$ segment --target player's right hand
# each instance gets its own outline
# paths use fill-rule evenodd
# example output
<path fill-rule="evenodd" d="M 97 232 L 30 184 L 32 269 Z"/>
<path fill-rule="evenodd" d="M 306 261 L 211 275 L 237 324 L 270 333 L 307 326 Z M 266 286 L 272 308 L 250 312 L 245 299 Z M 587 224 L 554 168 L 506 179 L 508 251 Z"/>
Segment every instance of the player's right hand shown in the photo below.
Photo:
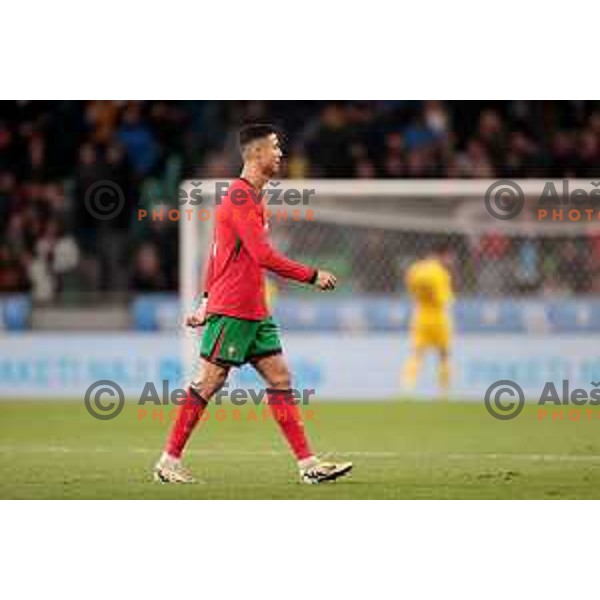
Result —
<path fill-rule="evenodd" d="M 185 325 L 193 328 L 200 327 L 204 325 L 206 320 L 206 306 L 204 302 L 200 307 L 193 312 L 187 314 L 185 318 Z"/>
<path fill-rule="evenodd" d="M 336 288 L 337 282 L 337 278 L 331 273 L 327 271 L 323 270 L 318 270 L 317 279 L 316 277 L 315 285 L 321 290 L 332 290 Z"/>

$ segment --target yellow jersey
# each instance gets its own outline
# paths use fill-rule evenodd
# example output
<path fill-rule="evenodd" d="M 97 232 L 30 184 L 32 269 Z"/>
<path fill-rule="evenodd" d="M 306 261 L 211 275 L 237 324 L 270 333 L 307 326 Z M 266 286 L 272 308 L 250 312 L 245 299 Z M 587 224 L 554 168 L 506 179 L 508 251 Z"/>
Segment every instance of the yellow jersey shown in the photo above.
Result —
<path fill-rule="evenodd" d="M 425 325 L 448 321 L 450 317 L 449 312 L 450 305 L 453 299 L 453 295 L 450 272 L 438 259 L 424 259 L 416 262 L 410 267 L 406 275 L 406 286 L 415 303 L 415 310 L 413 314 L 413 325 L 425 324 Z"/>

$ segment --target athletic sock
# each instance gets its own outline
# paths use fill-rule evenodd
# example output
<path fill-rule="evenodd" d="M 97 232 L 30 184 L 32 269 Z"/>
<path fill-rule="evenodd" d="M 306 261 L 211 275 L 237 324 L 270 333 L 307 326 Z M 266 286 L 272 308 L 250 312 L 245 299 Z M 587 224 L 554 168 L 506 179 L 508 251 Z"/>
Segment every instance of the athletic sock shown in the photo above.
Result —
<path fill-rule="evenodd" d="M 294 401 L 291 389 L 282 390 L 267 388 L 267 404 L 282 433 L 295 456 L 298 461 L 303 461 L 307 459 L 312 459 L 314 456 L 306 436 L 300 412 L 297 406 L 290 401 Z"/>
<path fill-rule="evenodd" d="M 438 367 L 438 379 L 440 387 L 442 393 L 447 394 L 449 387 L 451 370 L 450 369 L 449 358 L 441 358 Z"/>
<path fill-rule="evenodd" d="M 191 434 L 201 415 L 208 403 L 204 400 L 196 390 L 190 387 L 184 405 L 180 407 L 176 420 L 171 430 L 166 444 L 165 451 L 170 457 L 176 459 L 180 458 L 184 448 Z"/>
<path fill-rule="evenodd" d="M 167 451 L 163 451 L 159 459 L 158 464 L 164 466 L 175 466 L 180 460 L 181 459 L 171 456 Z"/>
<path fill-rule="evenodd" d="M 317 466 L 319 464 L 319 460 L 316 456 L 313 456 L 303 459 L 297 461 L 299 470 L 304 471 L 310 468 Z"/>
<path fill-rule="evenodd" d="M 422 358 L 416 355 L 411 355 L 408 359 L 405 365 L 403 373 L 403 384 L 406 388 L 411 389 L 415 387 L 419 372 L 421 368 L 422 362 Z"/>

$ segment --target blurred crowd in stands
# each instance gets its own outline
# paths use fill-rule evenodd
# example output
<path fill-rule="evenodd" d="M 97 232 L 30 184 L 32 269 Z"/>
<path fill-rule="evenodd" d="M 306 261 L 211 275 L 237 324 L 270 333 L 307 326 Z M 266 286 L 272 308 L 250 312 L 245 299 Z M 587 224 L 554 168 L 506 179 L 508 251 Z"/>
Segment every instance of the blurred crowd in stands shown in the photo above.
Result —
<path fill-rule="evenodd" d="M 550 102 L 528 101 L 495 102 L 381 101 L 358 102 L 306 101 L 189 102 L 161 101 L 5 101 L 0 103 L 0 292 L 30 291 L 36 300 L 80 298 L 85 291 L 118 293 L 176 290 L 177 282 L 177 224 L 168 220 L 138 222 L 135 211 L 152 189 L 162 190 L 163 197 L 172 197 L 182 177 L 230 178 L 240 166 L 236 143 L 237 127 L 248 122 L 272 122 L 285 132 L 286 175 L 295 178 L 424 178 L 567 177 L 600 178 L 600 103 L 579 101 Z M 489 244 L 471 257 L 476 262 L 491 260 L 501 265 L 503 256 L 510 256 L 515 281 L 522 281 L 524 289 L 544 289 L 559 276 L 546 278 L 546 270 L 568 272 L 572 292 L 590 291 L 598 254 L 600 246 L 591 238 L 550 247 L 537 241 Z M 87 210 L 83 198 L 92 185 L 103 180 L 115 182 L 124 193 L 125 207 L 114 220 L 98 220 Z M 488 282 L 496 290 L 497 277 Z"/>

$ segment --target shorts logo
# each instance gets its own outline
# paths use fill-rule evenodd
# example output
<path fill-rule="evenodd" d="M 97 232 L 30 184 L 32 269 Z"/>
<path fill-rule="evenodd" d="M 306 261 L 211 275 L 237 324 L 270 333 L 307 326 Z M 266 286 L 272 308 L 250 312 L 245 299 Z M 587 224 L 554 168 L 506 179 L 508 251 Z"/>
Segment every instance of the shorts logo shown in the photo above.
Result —
<path fill-rule="evenodd" d="M 228 348 L 228 352 L 229 356 L 230 356 L 236 353 L 234 352 L 236 351 L 235 346 L 231 345 Z"/>

